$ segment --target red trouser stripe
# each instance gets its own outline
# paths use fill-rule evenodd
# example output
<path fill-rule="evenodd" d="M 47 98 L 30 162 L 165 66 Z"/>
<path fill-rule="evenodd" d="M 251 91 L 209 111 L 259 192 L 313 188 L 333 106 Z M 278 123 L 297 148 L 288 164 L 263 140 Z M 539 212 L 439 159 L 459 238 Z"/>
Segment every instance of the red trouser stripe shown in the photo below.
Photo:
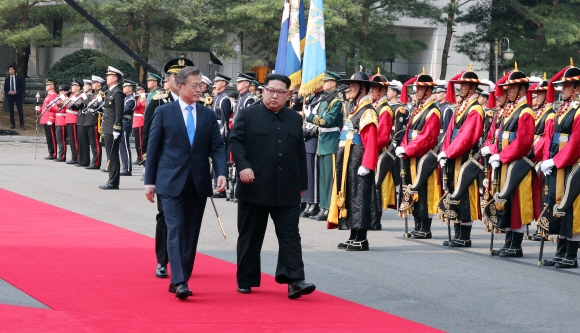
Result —
<path fill-rule="evenodd" d="M 97 153 L 97 161 L 98 165 L 96 166 L 100 167 L 101 161 L 101 146 L 99 140 L 99 135 L 97 126 L 94 127 L 95 142 Z"/>
<path fill-rule="evenodd" d="M 55 136 L 55 127 L 52 125 L 48 127 L 50 127 L 50 131 L 52 139 L 53 147 L 53 158 L 57 158 L 57 152 L 58 148 Z"/>

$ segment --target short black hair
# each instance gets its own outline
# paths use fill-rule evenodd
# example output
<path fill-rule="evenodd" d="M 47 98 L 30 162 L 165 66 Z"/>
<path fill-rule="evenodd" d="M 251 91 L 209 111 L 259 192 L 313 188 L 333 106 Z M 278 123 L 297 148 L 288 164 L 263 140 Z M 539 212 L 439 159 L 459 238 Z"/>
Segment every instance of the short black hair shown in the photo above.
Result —
<path fill-rule="evenodd" d="M 283 82 L 286 84 L 286 88 L 289 89 L 291 84 L 291 81 L 288 76 L 281 74 L 271 73 L 273 74 L 269 74 L 265 77 L 264 86 L 267 86 L 270 81 L 274 81 L 275 80 Z"/>
<path fill-rule="evenodd" d="M 15 70 L 16 70 L 16 67 L 13 65 L 9 65 L 8 68 L 8 70 L 11 68 Z"/>

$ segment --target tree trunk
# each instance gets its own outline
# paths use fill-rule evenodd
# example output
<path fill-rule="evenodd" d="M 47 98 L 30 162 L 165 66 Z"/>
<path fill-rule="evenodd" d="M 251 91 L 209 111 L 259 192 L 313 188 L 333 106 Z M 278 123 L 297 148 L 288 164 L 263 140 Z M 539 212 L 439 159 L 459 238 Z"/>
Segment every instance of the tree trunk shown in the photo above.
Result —
<path fill-rule="evenodd" d="M 131 13 L 132 14 L 128 14 L 127 29 L 129 36 L 129 46 L 134 52 L 139 53 L 138 45 L 136 44 L 134 39 L 135 25 L 135 14 Z M 135 72 L 140 73 L 141 69 L 141 67 L 137 61 L 133 60 L 132 61 L 132 66 L 137 71 Z"/>
<path fill-rule="evenodd" d="M 147 13 L 143 12 L 141 15 L 140 47 L 142 56 L 145 61 L 149 61 L 148 57 L 150 48 L 150 21 Z M 141 65 L 139 72 L 139 82 L 145 85 L 147 74 L 145 70 Z"/>
<path fill-rule="evenodd" d="M 444 45 L 442 53 L 441 66 L 441 71 L 439 79 L 444 80 L 446 76 L 450 45 L 451 45 L 451 41 L 453 33 L 454 20 L 457 7 L 457 0 L 450 0 L 450 5 L 447 14 L 446 32 L 446 36 Z"/>

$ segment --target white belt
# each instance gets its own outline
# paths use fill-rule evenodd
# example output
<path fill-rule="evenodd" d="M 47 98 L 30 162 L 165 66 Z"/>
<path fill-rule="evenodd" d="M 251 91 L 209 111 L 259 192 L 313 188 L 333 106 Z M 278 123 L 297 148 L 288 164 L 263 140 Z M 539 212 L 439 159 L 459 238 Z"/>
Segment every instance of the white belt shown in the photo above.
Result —
<path fill-rule="evenodd" d="M 326 128 L 322 128 L 318 127 L 320 128 L 318 129 L 320 133 L 331 132 L 339 131 L 341 129 L 338 127 Z"/>
<path fill-rule="evenodd" d="M 78 111 L 74 111 L 66 110 L 66 113 L 72 113 L 70 114 L 78 115 Z"/>
<path fill-rule="evenodd" d="M 221 124 L 221 120 L 217 120 L 217 123 L 220 124 Z"/>
<path fill-rule="evenodd" d="M 142 117 L 145 115 L 143 114 L 135 114 L 133 116 L 138 117 Z"/>
<path fill-rule="evenodd" d="M 56 113 L 56 116 L 60 116 L 61 117 L 66 116 L 66 113 Z"/>

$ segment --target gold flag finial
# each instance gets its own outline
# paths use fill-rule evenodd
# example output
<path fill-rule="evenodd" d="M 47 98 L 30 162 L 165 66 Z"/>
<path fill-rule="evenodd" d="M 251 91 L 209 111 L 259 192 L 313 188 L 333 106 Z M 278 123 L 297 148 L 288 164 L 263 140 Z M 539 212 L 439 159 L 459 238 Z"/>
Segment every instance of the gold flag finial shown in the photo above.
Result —
<path fill-rule="evenodd" d="M 573 62 L 573 58 L 571 56 L 570 59 L 570 67 L 573 67 L 574 66 Z"/>
<path fill-rule="evenodd" d="M 546 72 L 544 72 L 543 79 L 543 81 L 547 81 L 547 76 Z"/>
<path fill-rule="evenodd" d="M 503 70 L 503 76 L 507 75 L 506 74 L 505 70 L 504 72 Z"/>
<path fill-rule="evenodd" d="M 423 67 L 421 75 L 426 75 L 426 72 L 425 67 Z"/>
<path fill-rule="evenodd" d="M 517 72 L 518 68 L 517 62 L 514 62 L 514 68 Z"/>
<path fill-rule="evenodd" d="M 377 67 L 377 75 L 380 75 L 380 67 Z"/>
<path fill-rule="evenodd" d="M 472 64 L 470 61 L 469 68 L 469 69 L 467 70 L 472 71 Z"/>

